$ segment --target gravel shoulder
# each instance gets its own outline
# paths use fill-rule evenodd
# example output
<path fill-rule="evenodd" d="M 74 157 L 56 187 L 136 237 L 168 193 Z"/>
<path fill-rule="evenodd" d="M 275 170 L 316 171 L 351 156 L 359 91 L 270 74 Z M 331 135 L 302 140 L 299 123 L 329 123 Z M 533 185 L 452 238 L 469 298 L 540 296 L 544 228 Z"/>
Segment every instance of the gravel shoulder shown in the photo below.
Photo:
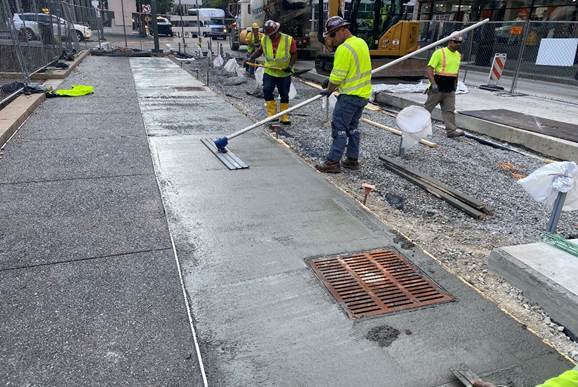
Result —
<path fill-rule="evenodd" d="M 438 144 L 437 149 L 419 145 L 409 151 L 404 158 L 397 157 L 400 137 L 361 122 L 360 127 L 362 134 L 361 171 L 346 171 L 339 175 L 326 177 L 333 183 L 357 199 L 362 200 L 361 183 L 369 183 L 377 186 L 366 205 L 384 222 L 409 238 L 440 261 L 447 269 L 472 286 L 563 354 L 578 362 L 578 344 L 568 337 L 564 328 L 552 321 L 539 305 L 532 304 L 523 294 L 487 269 L 487 259 L 493 248 L 535 242 L 541 235 L 550 213 L 544 206 L 533 201 L 516 182 L 516 178 L 528 174 L 543 165 L 540 160 L 512 152 L 493 148 L 469 139 L 450 140 L 435 126 L 432 141 Z M 331 130 L 319 101 L 301 109 L 291 116 L 292 124 L 280 139 L 311 165 L 323 161 L 331 142 Z M 378 157 L 383 154 L 485 202 L 495 213 L 483 220 L 476 220 L 457 210 L 406 180 L 386 170 Z M 236 107 L 254 121 L 265 118 L 263 99 L 247 95 L 257 88 L 254 79 L 234 77 L 220 69 L 212 69 L 210 88 L 224 96 Z M 575 213 L 562 213 L 558 232 L 567 238 L 576 238 L 578 234 L 578 222 Z M 292 105 L 315 95 L 317 90 L 294 79 L 298 94 Z M 395 119 L 382 113 L 366 110 L 365 118 L 396 128 Z M 189 68 L 200 70 L 201 78 L 206 74 L 206 62 L 202 60 L 190 63 Z M 241 128 L 227 128 L 231 132 Z"/>

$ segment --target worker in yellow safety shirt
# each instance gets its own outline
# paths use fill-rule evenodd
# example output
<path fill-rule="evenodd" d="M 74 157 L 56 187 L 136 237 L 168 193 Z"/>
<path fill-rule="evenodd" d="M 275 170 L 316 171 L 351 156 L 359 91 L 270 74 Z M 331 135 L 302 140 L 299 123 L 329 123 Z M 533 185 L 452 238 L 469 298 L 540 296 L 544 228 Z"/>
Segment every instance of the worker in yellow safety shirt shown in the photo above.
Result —
<path fill-rule="evenodd" d="M 291 83 L 291 76 L 293 73 L 293 68 L 297 58 L 297 50 L 296 43 L 292 37 L 279 31 L 281 24 L 272 20 L 268 20 L 264 25 L 264 35 L 261 40 L 261 44 L 249 58 L 248 62 L 253 62 L 263 54 L 265 59 L 263 82 L 263 89 L 266 105 L 267 115 L 270 116 L 277 114 L 277 106 L 274 96 L 274 91 L 276 87 L 280 96 L 280 112 L 289 108 L 289 94 Z M 286 114 L 281 116 L 281 123 L 287 125 L 291 124 L 288 114 Z"/>
<path fill-rule="evenodd" d="M 461 56 L 459 49 L 463 39 L 461 35 L 454 35 L 446 47 L 436 50 L 432 55 L 428 63 L 426 71 L 426 75 L 430 82 L 430 86 L 427 92 L 428 96 L 424 106 L 430 113 L 434 110 L 437 105 L 441 105 L 442 116 L 445 124 L 447 137 L 453 138 L 465 135 L 462 130 L 457 129 L 455 118 L 455 92 L 457 88 L 459 71 L 461 62 Z"/>
<path fill-rule="evenodd" d="M 578 387 L 578 366 L 573 369 L 565 372 L 558 376 L 547 380 L 542 384 L 537 385 L 536 387 Z M 485 382 L 480 380 L 473 383 L 473 387 L 498 387 L 491 383 Z"/>
<path fill-rule="evenodd" d="M 363 110 L 367 103 L 372 91 L 371 80 L 371 60 L 368 46 L 364 40 L 353 35 L 349 29 L 349 23 L 339 16 L 334 16 L 327 20 L 324 34 L 325 44 L 328 48 L 335 49 L 333 68 L 328 81 L 324 85 L 325 89 L 320 93 L 328 97 L 336 90 L 340 92 L 333 112 L 332 121 L 332 136 L 333 140 L 330 151 L 324 163 L 314 166 L 318 170 L 325 173 L 340 173 L 342 167 L 355 170 L 359 169 L 360 138 L 359 123 Z M 345 150 L 346 159 L 340 163 Z"/>
<path fill-rule="evenodd" d="M 245 38 L 247 45 L 247 59 L 260 47 L 261 41 L 263 34 L 259 32 L 260 27 L 258 23 L 253 23 L 251 29 L 247 34 Z M 251 66 L 246 66 L 246 69 L 249 74 L 253 75 L 255 71 L 255 67 Z"/>

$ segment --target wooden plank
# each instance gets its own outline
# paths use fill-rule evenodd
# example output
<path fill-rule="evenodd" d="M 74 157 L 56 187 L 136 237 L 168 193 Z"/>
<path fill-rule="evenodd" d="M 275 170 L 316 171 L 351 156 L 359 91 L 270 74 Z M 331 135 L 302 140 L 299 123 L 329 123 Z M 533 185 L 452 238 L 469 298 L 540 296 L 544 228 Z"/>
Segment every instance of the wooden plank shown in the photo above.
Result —
<path fill-rule="evenodd" d="M 368 124 L 385 130 L 393 134 L 395 134 L 399 136 L 402 134 L 400 130 L 390 127 L 374 121 L 370 120 L 366 118 L 362 117 L 361 121 Z M 435 143 L 421 138 L 420 143 L 422 144 L 432 148 L 435 148 L 439 145 Z"/>
<path fill-rule="evenodd" d="M 482 212 L 457 199 L 457 198 L 443 191 L 421 179 L 414 176 L 401 168 L 397 167 L 393 164 L 388 163 L 387 160 L 380 156 L 380 160 L 384 161 L 386 168 L 402 177 L 419 186 L 433 195 L 447 202 L 447 203 L 460 210 L 472 217 L 478 219 L 483 219 L 486 215 Z"/>
<path fill-rule="evenodd" d="M 489 214 L 491 212 L 487 205 L 478 200 L 455 189 L 429 176 L 423 174 L 409 167 L 407 167 L 390 158 L 380 156 L 381 160 L 398 168 L 403 170 L 419 179 L 424 181 L 428 184 L 452 196 L 474 208 L 478 209 L 478 210 Z"/>

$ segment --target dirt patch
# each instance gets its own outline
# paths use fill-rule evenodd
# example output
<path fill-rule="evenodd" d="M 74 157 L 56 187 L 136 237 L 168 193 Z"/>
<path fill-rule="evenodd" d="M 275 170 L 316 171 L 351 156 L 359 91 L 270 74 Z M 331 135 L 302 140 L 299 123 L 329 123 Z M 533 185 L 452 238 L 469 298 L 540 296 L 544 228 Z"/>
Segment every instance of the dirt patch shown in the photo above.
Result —
<path fill-rule="evenodd" d="M 375 327 L 369 330 L 366 336 L 368 340 L 376 342 L 380 347 L 388 347 L 400 336 L 400 331 L 390 326 L 385 325 L 381 326 Z"/>

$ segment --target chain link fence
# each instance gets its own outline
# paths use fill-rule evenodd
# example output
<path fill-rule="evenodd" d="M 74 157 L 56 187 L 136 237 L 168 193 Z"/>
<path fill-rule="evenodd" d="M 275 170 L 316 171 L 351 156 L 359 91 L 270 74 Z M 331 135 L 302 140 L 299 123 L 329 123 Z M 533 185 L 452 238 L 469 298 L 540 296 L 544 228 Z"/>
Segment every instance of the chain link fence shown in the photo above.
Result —
<path fill-rule="evenodd" d="M 34 74 L 44 70 L 50 66 L 65 67 L 58 59 L 69 59 L 81 49 L 88 49 L 88 41 L 94 38 L 100 41 L 103 35 L 102 22 L 99 9 L 75 5 L 62 0 L 0 0 L 0 108 L 9 100 L 21 92 L 28 86 Z"/>
<path fill-rule="evenodd" d="M 512 78 L 510 85 L 502 84 L 508 90 L 514 94 L 516 87 L 516 81 L 520 78 L 578 85 L 578 22 L 558 22 L 517 21 L 513 22 L 490 22 L 475 30 L 465 34 L 461 49 L 462 55 L 462 73 L 467 77 L 467 72 L 476 72 L 489 75 L 495 54 L 502 53 L 507 56 L 503 74 Z M 442 21 L 420 21 L 420 45 L 424 46 L 475 23 L 469 23 Z M 422 54 L 422 58 L 427 59 L 431 55 L 432 51 Z M 478 81 L 478 77 L 469 82 L 474 84 L 487 82 Z"/>

